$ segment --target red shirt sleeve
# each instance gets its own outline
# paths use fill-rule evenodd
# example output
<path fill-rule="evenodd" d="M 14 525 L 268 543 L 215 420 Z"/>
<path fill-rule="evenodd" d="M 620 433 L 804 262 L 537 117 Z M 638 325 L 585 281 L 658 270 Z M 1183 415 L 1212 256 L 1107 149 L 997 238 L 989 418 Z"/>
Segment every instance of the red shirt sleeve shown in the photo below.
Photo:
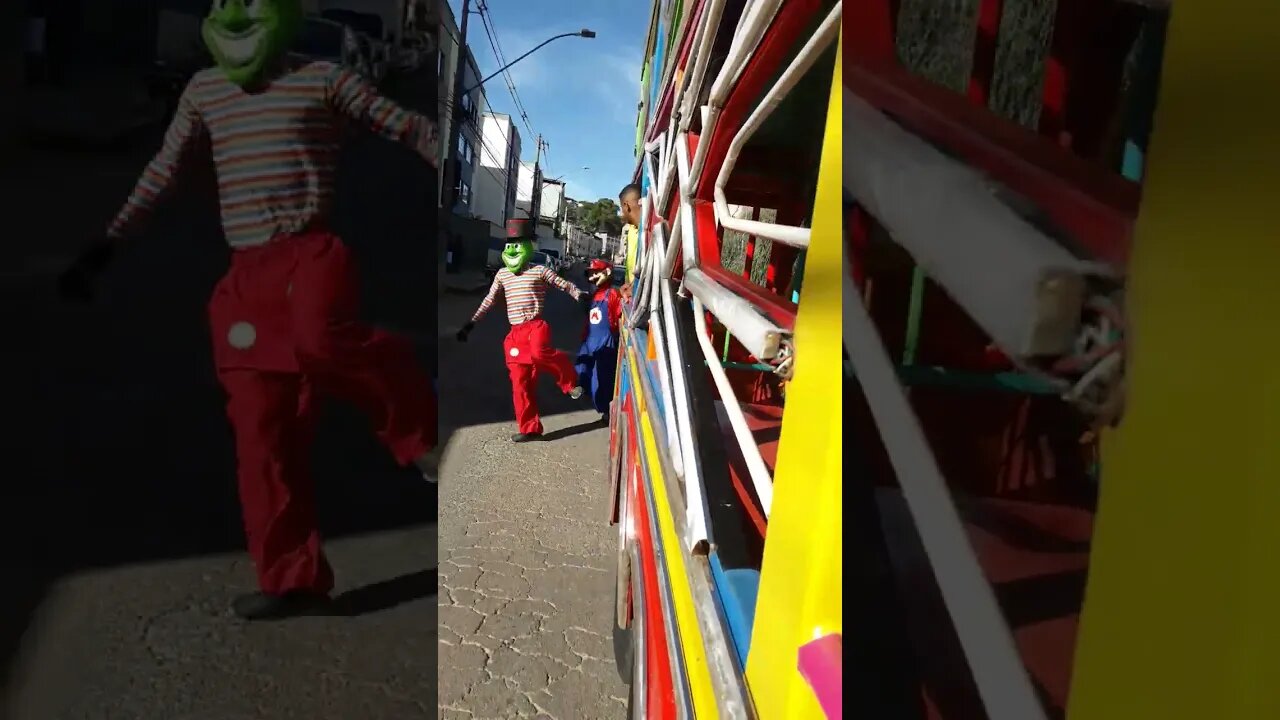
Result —
<path fill-rule="evenodd" d="M 622 304 L 621 293 L 616 289 L 609 290 L 609 320 L 612 333 L 617 334 L 620 328 L 620 322 L 622 314 Z"/>

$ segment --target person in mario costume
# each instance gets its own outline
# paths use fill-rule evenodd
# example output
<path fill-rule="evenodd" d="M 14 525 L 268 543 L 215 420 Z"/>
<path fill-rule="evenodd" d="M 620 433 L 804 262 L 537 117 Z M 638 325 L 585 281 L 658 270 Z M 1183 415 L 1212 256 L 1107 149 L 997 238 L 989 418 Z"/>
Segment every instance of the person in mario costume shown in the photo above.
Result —
<path fill-rule="evenodd" d="M 216 66 L 196 73 L 184 91 L 162 145 L 103 238 L 92 243 L 59 279 L 64 296 L 89 300 L 96 280 L 123 241 L 134 234 L 177 180 L 184 166 L 203 159 L 200 148 L 209 147 L 217 177 L 223 232 L 232 251 L 229 269 L 216 287 L 208 307 L 217 376 L 226 393 L 237 456 L 238 485 L 249 552 L 256 567 L 259 590 L 234 599 L 233 612 L 250 621 L 327 611 L 335 577 L 322 549 L 308 464 L 317 393 L 338 396 L 362 408 L 395 458 L 434 482 L 437 464 L 436 395 L 408 340 L 364 325 L 358 317 L 355 261 L 341 239 L 328 230 L 336 167 L 345 124 L 352 121 L 404 145 L 435 166 L 439 135 L 432 120 L 388 101 L 360 76 L 331 62 L 292 60 L 287 52 L 304 17 L 300 0 L 215 0 L 201 30 Z"/>
<path fill-rule="evenodd" d="M 613 286 L 613 266 L 603 259 L 592 259 L 585 271 L 586 277 L 594 289 L 591 294 L 591 302 L 576 365 L 579 375 L 579 385 L 590 389 L 593 406 L 601 415 L 603 420 L 607 420 L 614 389 L 618 350 L 619 330 L 622 314 L 623 297 L 620 291 Z"/>
<path fill-rule="evenodd" d="M 537 377 L 541 372 L 550 374 L 562 392 L 577 400 L 584 393 L 575 368 L 568 355 L 551 347 L 551 328 L 543 317 L 547 286 L 554 287 L 570 295 L 578 302 L 588 302 L 591 296 L 545 266 L 528 264 L 534 252 L 527 219 L 520 218 L 508 221 L 508 237 L 501 256 L 504 267 L 498 270 L 488 293 L 471 319 L 456 333 L 459 342 L 465 342 L 476 323 L 490 310 L 499 294 L 504 296 L 508 320 L 511 328 L 504 342 L 505 359 L 512 387 L 512 397 L 518 432 L 511 438 L 513 442 L 525 442 L 542 439 L 543 431 L 535 395 Z"/>

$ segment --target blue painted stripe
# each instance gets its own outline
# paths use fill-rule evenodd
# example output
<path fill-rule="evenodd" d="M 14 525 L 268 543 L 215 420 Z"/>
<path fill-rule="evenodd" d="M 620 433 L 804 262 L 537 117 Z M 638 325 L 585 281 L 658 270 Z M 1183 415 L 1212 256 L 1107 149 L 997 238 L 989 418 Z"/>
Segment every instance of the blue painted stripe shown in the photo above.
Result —
<path fill-rule="evenodd" d="M 754 616 L 758 594 L 760 574 L 757 570 L 748 568 L 725 570 L 722 565 L 716 552 L 711 552 L 709 558 L 716 598 L 728 626 L 738 662 L 740 671 L 746 667 L 750 647 Z"/>

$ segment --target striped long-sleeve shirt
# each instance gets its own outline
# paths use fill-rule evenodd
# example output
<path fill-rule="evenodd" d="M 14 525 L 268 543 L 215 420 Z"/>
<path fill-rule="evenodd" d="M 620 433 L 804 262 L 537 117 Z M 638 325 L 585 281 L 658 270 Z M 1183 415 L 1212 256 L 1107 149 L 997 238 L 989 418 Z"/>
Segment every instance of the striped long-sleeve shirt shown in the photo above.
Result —
<path fill-rule="evenodd" d="M 498 271 L 488 293 L 472 318 L 472 322 L 479 321 L 492 307 L 499 293 L 503 293 L 509 324 L 517 325 L 541 316 L 545 305 L 546 289 L 549 284 L 571 295 L 576 301 L 582 297 L 582 290 L 544 266 L 532 266 L 517 275 L 504 267 Z"/>
<path fill-rule="evenodd" d="M 210 145 L 218 182 L 222 224 L 227 242 L 234 247 L 261 245 L 280 233 L 290 233 L 325 225 L 332 204 L 335 170 L 344 120 L 354 121 L 385 137 L 408 144 L 434 164 L 437 143 L 435 126 L 427 117 L 406 110 L 384 98 L 355 73 L 328 62 L 310 62 L 278 78 L 259 91 L 247 91 L 229 81 L 219 69 L 198 72 L 186 87 L 160 150 L 146 168 L 125 205 L 108 228 L 108 236 L 119 237 L 130 233 L 151 214 L 158 200 L 172 187 L 183 162 L 206 137 Z"/>

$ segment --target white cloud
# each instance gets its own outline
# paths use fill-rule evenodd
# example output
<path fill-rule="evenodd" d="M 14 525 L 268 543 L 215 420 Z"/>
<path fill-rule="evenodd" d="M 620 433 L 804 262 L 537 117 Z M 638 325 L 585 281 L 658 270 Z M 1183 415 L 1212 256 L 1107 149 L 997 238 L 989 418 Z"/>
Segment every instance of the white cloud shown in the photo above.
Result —
<path fill-rule="evenodd" d="M 594 75 L 592 87 L 604 109 L 613 121 L 634 126 L 637 118 L 637 105 L 640 99 L 640 68 L 639 61 L 617 52 L 602 54 L 598 59 L 598 70 Z"/>

